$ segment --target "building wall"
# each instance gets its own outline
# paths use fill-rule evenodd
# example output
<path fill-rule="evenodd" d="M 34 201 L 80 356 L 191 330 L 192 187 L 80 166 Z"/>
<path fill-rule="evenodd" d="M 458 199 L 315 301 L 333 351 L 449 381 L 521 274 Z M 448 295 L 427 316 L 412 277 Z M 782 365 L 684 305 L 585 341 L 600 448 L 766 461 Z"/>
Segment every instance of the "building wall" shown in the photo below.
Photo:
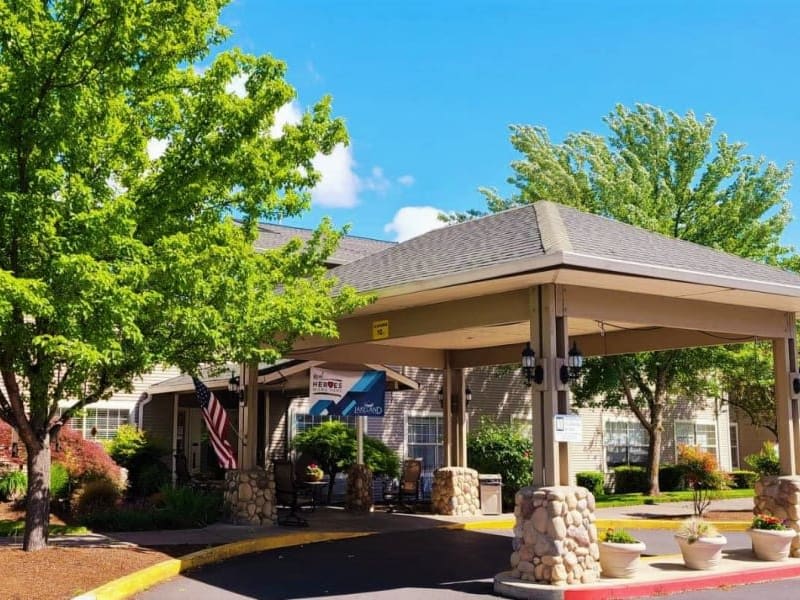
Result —
<path fill-rule="evenodd" d="M 151 437 L 158 444 L 166 448 L 172 448 L 174 398 L 173 394 L 155 395 L 150 402 L 143 407 L 143 420 L 142 427 Z"/>

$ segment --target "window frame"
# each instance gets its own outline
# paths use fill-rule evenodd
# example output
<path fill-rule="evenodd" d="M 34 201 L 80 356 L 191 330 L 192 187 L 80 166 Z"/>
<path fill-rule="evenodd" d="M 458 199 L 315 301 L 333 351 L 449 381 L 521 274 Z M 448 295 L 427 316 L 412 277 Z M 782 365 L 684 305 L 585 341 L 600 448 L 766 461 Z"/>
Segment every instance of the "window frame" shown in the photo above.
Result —
<path fill-rule="evenodd" d="M 604 453 L 603 462 L 604 466 L 607 471 L 612 470 L 616 467 L 621 466 L 646 466 L 649 447 L 647 440 L 647 431 L 641 423 L 636 419 L 628 417 L 609 416 L 603 419 L 603 445 Z M 618 444 L 610 444 L 608 439 L 610 426 L 612 424 L 626 424 L 625 435 L 625 454 L 626 458 L 625 462 L 615 462 L 613 465 L 609 458 L 609 448 L 621 446 Z M 644 457 L 642 461 L 636 462 L 631 462 L 631 450 L 632 446 L 631 442 L 631 426 L 640 428 L 644 436 L 644 443 L 635 445 L 633 447 L 640 449 L 640 454 Z"/>

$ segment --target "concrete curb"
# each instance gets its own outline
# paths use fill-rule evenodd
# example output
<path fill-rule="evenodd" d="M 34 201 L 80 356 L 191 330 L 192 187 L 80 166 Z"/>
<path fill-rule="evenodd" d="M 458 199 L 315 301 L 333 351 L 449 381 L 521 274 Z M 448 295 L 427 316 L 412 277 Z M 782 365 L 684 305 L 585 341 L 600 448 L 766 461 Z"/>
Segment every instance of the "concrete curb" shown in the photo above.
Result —
<path fill-rule="evenodd" d="M 615 518 L 609 519 L 604 518 L 594 521 L 598 531 L 610 528 L 620 529 L 671 530 L 677 529 L 680 524 L 680 520 L 656 519 L 651 520 Z M 479 530 L 513 529 L 515 523 L 514 519 L 504 519 L 489 521 L 477 521 L 462 523 L 455 523 L 443 526 L 450 529 Z M 740 521 L 714 521 L 713 523 L 719 531 L 728 532 L 744 532 L 750 528 L 750 522 Z"/>
<path fill-rule="evenodd" d="M 195 552 L 179 558 L 169 559 L 117 579 L 77 596 L 72 600 L 122 600 L 167 580 L 185 571 L 238 556 L 285 547 L 373 535 L 379 532 L 299 532 L 284 535 L 264 537 L 234 542 Z M 678 521 L 672 520 L 618 519 L 597 519 L 596 524 L 598 531 L 609 528 L 642 529 L 676 529 Z M 513 529 L 515 523 L 514 519 L 502 519 L 444 524 L 438 528 L 458 530 L 486 530 Z M 751 525 L 747 522 L 713 522 L 720 531 L 745 531 Z"/>
<path fill-rule="evenodd" d="M 285 547 L 373 535 L 375 532 L 301 532 L 284 535 L 265 537 L 239 541 L 198 551 L 179 558 L 169 559 L 107 583 L 101 586 L 77 596 L 72 600 L 119 600 L 124 599 L 165 581 L 185 571 L 237 556 Z"/>

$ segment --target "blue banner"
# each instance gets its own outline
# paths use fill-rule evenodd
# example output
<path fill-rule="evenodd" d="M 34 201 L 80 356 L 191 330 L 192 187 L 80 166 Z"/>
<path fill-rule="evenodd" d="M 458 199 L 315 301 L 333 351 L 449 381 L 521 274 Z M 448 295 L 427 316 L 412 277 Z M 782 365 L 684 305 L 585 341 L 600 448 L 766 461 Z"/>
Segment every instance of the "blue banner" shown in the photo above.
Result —
<path fill-rule="evenodd" d="M 335 370 L 313 367 L 310 371 L 310 398 L 312 402 L 310 414 L 317 416 L 362 416 L 383 417 L 385 412 L 385 387 L 386 377 L 384 371 L 349 371 Z"/>

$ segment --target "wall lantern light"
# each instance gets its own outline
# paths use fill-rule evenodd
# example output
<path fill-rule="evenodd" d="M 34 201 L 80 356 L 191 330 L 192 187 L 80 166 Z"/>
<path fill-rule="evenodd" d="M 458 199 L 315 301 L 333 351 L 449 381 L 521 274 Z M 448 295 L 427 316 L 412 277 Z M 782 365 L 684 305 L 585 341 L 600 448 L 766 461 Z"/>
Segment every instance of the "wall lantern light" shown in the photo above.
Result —
<path fill-rule="evenodd" d="M 799 377 L 795 377 L 792 382 L 793 393 L 796 394 L 800 394 L 800 379 Z"/>
<path fill-rule="evenodd" d="M 532 383 L 541 384 L 544 380 L 544 371 L 542 365 L 536 365 L 536 359 L 535 352 L 531 347 L 530 342 L 526 342 L 526 345 L 521 354 L 521 362 L 523 374 L 525 378 L 526 385 L 530 387 Z"/>
<path fill-rule="evenodd" d="M 562 383 L 565 384 L 572 381 L 576 381 L 580 376 L 583 363 L 583 356 L 581 352 L 578 348 L 576 343 L 573 339 L 573 344 L 569 351 L 566 363 L 561 366 L 559 376 Z"/>
<path fill-rule="evenodd" d="M 242 407 L 245 403 L 245 397 L 243 388 L 241 384 L 240 377 L 231 370 L 231 376 L 228 381 L 228 391 L 231 392 L 238 401 Z"/>
<path fill-rule="evenodd" d="M 451 398 L 451 412 L 456 413 L 459 409 L 459 398 L 457 393 Z M 471 390 L 468 386 L 465 390 L 465 396 L 466 406 L 468 407 L 472 399 L 472 394 Z M 438 396 L 441 408 L 443 408 L 443 388 L 440 387 L 438 391 Z"/>

